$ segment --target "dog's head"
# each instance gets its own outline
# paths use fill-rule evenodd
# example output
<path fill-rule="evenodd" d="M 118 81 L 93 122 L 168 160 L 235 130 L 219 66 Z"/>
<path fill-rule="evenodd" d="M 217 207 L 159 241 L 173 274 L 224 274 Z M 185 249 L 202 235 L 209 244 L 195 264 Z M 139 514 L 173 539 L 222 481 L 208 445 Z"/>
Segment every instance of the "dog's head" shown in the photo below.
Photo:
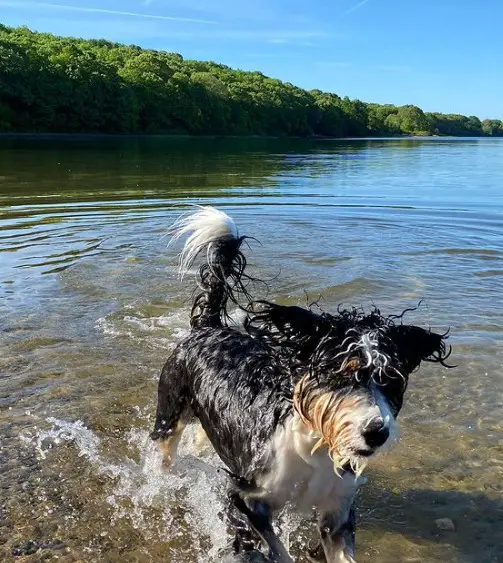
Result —
<path fill-rule="evenodd" d="M 360 310 L 340 310 L 337 315 L 318 315 L 304 309 L 273 306 L 261 320 L 262 334 L 267 333 L 274 344 L 286 352 L 291 357 L 294 390 L 293 397 L 294 408 L 303 422 L 318 439 L 314 447 L 328 446 L 336 470 L 350 468 L 356 473 L 360 473 L 370 458 L 389 441 L 394 432 L 395 420 L 402 406 L 409 375 L 425 360 L 444 364 L 451 351 L 446 350 L 445 336 L 414 326 L 394 323 L 402 317 L 383 317 L 377 309 L 366 315 Z"/>

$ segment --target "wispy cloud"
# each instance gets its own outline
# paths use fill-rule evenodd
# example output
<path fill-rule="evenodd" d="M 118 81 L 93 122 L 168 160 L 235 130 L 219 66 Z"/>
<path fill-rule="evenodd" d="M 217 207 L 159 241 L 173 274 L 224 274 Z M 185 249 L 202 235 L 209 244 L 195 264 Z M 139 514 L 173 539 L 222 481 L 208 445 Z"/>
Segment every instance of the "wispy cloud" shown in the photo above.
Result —
<path fill-rule="evenodd" d="M 294 44 L 298 45 L 303 41 L 310 41 L 310 42 L 327 40 L 332 37 L 323 31 L 267 29 L 230 29 L 219 26 L 211 29 L 197 31 L 180 29 L 174 30 L 169 32 L 169 37 L 177 39 L 194 40 L 195 38 L 215 41 L 226 40 L 238 43 L 265 43 L 281 45 L 284 44 Z"/>
<path fill-rule="evenodd" d="M 4 0 L 0 0 L 0 6 L 20 9 L 28 9 L 43 8 L 53 10 L 61 10 L 88 13 L 104 14 L 129 17 L 150 19 L 155 20 L 174 21 L 190 23 L 205 24 L 216 24 L 216 21 L 192 18 L 173 16 L 151 14 L 123 11 L 107 9 L 76 6 L 42 2 Z"/>
<path fill-rule="evenodd" d="M 162 4 L 169 5 L 172 10 L 176 8 L 182 10 L 198 15 L 205 18 L 234 23 L 246 21 L 247 22 L 268 23 L 272 25 L 281 22 L 284 24 L 291 23 L 295 23 L 295 12 L 292 10 L 284 10 L 283 3 L 278 0 L 253 0 L 252 2 L 239 0 L 165 0 L 157 3 Z M 305 22 L 297 22 L 300 24 L 305 24 Z"/>
<path fill-rule="evenodd" d="M 361 0 L 361 1 L 347 9 L 344 13 L 344 15 L 350 14 L 351 13 L 359 9 L 369 2 L 369 0 Z"/>

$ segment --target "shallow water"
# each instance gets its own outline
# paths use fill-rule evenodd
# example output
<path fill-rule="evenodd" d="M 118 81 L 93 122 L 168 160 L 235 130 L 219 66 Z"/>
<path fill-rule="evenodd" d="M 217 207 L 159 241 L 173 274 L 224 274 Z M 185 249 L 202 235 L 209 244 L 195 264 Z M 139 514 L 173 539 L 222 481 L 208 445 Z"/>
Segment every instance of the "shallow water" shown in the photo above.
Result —
<path fill-rule="evenodd" d="M 268 298 L 296 304 L 320 298 L 323 309 L 334 310 L 337 304 L 377 306 L 387 314 L 424 302 L 408 319 L 442 331 L 450 327 L 456 370 L 426 365 L 412 377 L 401 417 L 401 437 L 393 449 L 373 462 L 359 502 L 358 562 L 503 562 L 503 190 L 503 141 L 469 139 L 333 141 L 142 139 L 0 139 L 0 559 L 10 561 L 148 562 L 214 562 L 230 540 L 219 516 L 225 483 L 216 455 L 195 445 L 195 428 L 188 433 L 175 471 L 166 475 L 148 435 L 154 416 L 157 374 L 174 343 L 185 334 L 193 286 L 176 278 L 176 249 L 167 247 L 166 230 L 185 203 L 215 204 L 233 215 L 243 232 L 260 240 L 249 250 L 250 270 L 270 281 Z M 281 523 L 283 537 L 297 557 L 311 537 L 309 526 L 285 515 Z M 435 519 L 451 518 L 454 531 L 439 530 Z"/>

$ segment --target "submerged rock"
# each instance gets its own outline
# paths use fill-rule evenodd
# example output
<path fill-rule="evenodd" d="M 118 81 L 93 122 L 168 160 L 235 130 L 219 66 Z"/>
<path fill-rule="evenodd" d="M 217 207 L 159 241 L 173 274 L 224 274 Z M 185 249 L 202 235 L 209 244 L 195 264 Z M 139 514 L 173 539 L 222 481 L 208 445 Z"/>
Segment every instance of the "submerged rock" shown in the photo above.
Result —
<path fill-rule="evenodd" d="M 13 545 L 11 552 L 13 556 L 21 556 L 30 555 L 36 553 L 40 548 L 39 542 L 29 540 L 24 542 Z"/>
<path fill-rule="evenodd" d="M 17 543 L 13 545 L 11 550 L 11 554 L 16 557 L 20 556 L 24 556 L 33 554 L 40 550 L 60 550 L 66 547 L 65 543 L 58 539 L 42 542 L 34 540 L 29 540 L 22 542 Z"/>
<path fill-rule="evenodd" d="M 440 518 L 435 520 L 436 525 L 438 530 L 447 531 L 455 531 L 455 525 L 453 521 L 449 518 Z"/>

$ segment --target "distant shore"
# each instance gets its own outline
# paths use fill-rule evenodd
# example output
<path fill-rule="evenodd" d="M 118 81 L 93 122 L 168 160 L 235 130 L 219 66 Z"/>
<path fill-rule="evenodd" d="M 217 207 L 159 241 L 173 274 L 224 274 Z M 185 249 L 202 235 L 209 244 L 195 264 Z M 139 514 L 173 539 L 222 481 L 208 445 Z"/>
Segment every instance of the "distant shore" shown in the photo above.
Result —
<path fill-rule="evenodd" d="M 90 130 L 102 135 L 150 135 L 165 131 L 165 136 L 234 137 L 330 139 L 377 137 L 476 136 L 503 137 L 503 121 L 496 119 L 480 119 L 476 116 L 423 111 L 420 107 L 410 104 L 400 106 L 367 102 L 316 89 L 306 90 L 255 71 L 244 71 L 213 62 L 189 60 L 179 54 L 153 50 L 101 40 L 86 40 L 33 32 L 25 27 L 14 28 L 0 24 L 0 40 L 6 53 L 2 66 L 3 84 L 0 105 L 0 130 L 9 133 L 40 132 L 48 135 L 55 131 L 81 135 Z"/>
<path fill-rule="evenodd" d="M 241 140 L 257 139 L 268 140 L 329 141 L 352 141 L 409 139 L 413 140 L 434 139 L 487 139 L 492 137 L 480 135 L 465 136 L 457 135 L 409 135 L 403 134 L 380 136 L 365 136 L 359 137 L 351 136 L 341 137 L 314 135 L 310 136 L 276 135 L 203 135 L 172 133 L 133 133 L 129 134 L 123 133 L 58 133 L 0 132 L 0 139 L 49 139 L 53 140 L 62 139 L 84 140 L 103 139 L 179 139 L 190 140 L 205 139 L 224 140 L 228 139 Z"/>

